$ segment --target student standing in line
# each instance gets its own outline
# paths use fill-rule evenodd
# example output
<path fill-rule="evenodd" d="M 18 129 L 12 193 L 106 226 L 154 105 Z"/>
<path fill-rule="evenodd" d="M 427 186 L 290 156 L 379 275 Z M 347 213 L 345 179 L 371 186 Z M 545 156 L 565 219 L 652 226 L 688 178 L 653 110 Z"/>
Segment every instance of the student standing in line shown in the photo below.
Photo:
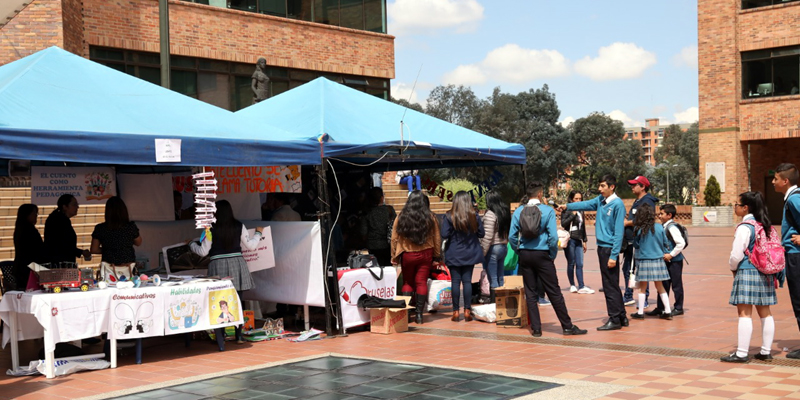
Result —
<path fill-rule="evenodd" d="M 631 206 L 625 221 L 625 240 L 624 242 L 622 271 L 625 288 L 623 299 L 625 306 L 631 306 L 637 304 L 633 297 L 633 291 L 629 286 L 629 281 L 631 270 L 636 268 L 633 243 L 634 239 L 633 224 L 638 208 L 646 204 L 650 205 L 654 211 L 659 200 L 649 193 L 651 184 L 647 178 L 643 176 L 638 176 L 634 179 L 627 182 L 631 187 L 632 191 L 637 197 Z M 647 298 L 649 294 L 649 286 L 645 292 L 645 309 L 648 305 Z"/>
<path fill-rule="evenodd" d="M 587 239 L 584 212 L 575 212 L 567 211 L 562 214 L 561 223 L 562 227 L 569 232 L 570 236 L 568 244 L 564 251 L 567 261 L 567 271 L 570 288 L 570 293 L 593 294 L 594 290 L 584 284 L 583 273 L 583 262 L 584 254 L 587 250 Z M 583 197 L 581 193 L 573 190 L 568 194 L 568 203 L 583 201 Z M 575 286 L 575 278 L 577 278 L 578 287 Z"/>
<path fill-rule="evenodd" d="M 14 262 L 12 270 L 16 285 L 16 290 L 25 291 L 27 287 L 28 280 L 32 272 L 28 265 L 33 262 L 43 263 L 46 259 L 43 240 L 36 226 L 38 219 L 38 206 L 31 204 L 22 204 L 18 209 L 13 235 L 14 253 Z M 4 290 L 14 290 L 9 287 Z"/>
<path fill-rule="evenodd" d="M 472 282 L 472 275 L 475 265 L 484 261 L 480 240 L 485 234 L 483 223 L 473 206 L 470 194 L 465 191 L 460 191 L 453 197 L 451 209 L 444 215 L 441 231 L 441 238 L 449 241 L 445 254 L 445 261 L 451 272 L 451 291 L 453 302 L 453 313 L 451 321 L 459 321 L 461 287 L 463 282 L 464 318 L 466 322 L 472 321 L 471 310 Z"/>
<path fill-rule="evenodd" d="M 799 328 L 800 328 L 800 241 L 797 237 L 800 233 L 800 190 L 798 186 L 800 175 L 796 166 L 789 163 L 782 163 L 776 167 L 775 174 L 772 181 L 775 191 L 784 195 L 783 217 L 781 227 L 782 244 L 785 252 L 786 272 L 786 278 L 790 296 L 792 308 Z M 786 358 L 800 359 L 800 349 L 787 353 Z"/>
<path fill-rule="evenodd" d="M 636 281 L 639 290 L 638 299 L 638 312 L 630 314 L 632 319 L 644 319 L 644 312 L 648 282 L 654 282 L 664 307 L 664 311 L 658 316 L 662 319 L 672 319 L 669 297 L 664 288 L 663 282 L 670 280 L 666 264 L 664 260 L 664 254 L 669 250 L 669 243 L 664 232 L 663 226 L 655 223 L 654 211 L 649 204 L 644 204 L 638 208 L 634 221 L 634 242 L 636 261 Z"/>
<path fill-rule="evenodd" d="M 720 358 L 722 362 L 744 363 L 749 360 L 748 352 L 753 329 L 752 310 L 754 305 L 762 323 L 762 344 L 760 352 L 753 357 L 759 360 L 772 360 L 770 353 L 775 331 L 774 320 L 769 306 L 777 304 L 774 280 L 774 275 L 766 275 L 757 270 L 746 254 L 752 252 L 756 241 L 756 229 L 753 223 L 760 225 L 764 230 L 768 239 L 772 227 L 760 192 L 746 192 L 739 195 L 738 203 L 734 205 L 735 214 L 743 218 L 743 222 L 736 227 L 734 240 L 729 260 L 729 265 L 734 277 L 729 304 L 737 306 L 738 315 L 738 343 L 736 352 Z"/>
<path fill-rule="evenodd" d="M 62 194 L 57 201 L 57 207 L 46 219 L 44 231 L 44 247 L 50 260 L 54 265 L 51 267 L 58 268 L 62 262 L 74 264 L 77 257 L 83 257 L 85 261 L 91 261 L 91 254 L 89 249 L 81 249 L 77 248 L 77 235 L 71 223 L 71 218 L 77 215 L 79 206 L 77 200 L 72 194 Z"/>
<path fill-rule="evenodd" d="M 625 207 L 622 200 L 616 195 L 616 178 L 612 175 L 604 175 L 598 184 L 599 196 L 587 201 L 569 203 L 565 206 L 560 206 L 558 210 L 577 211 L 597 211 L 596 226 L 597 250 L 601 272 L 603 289 L 606 301 L 608 319 L 605 324 L 596 329 L 600 331 L 617 330 L 629 324 L 625 311 L 622 295 L 619 285 L 619 273 L 618 260 L 624 235 Z"/>
<path fill-rule="evenodd" d="M 667 252 L 663 256 L 671 280 L 663 282 L 667 295 L 672 290 L 675 302 L 672 311 L 673 316 L 684 315 L 684 290 L 682 280 L 682 274 L 684 257 L 682 251 L 686 246 L 686 242 L 680 229 L 673 220 L 677 213 L 675 205 L 671 204 L 666 204 L 660 208 L 658 216 L 663 225 L 670 246 Z M 651 311 L 645 312 L 646 315 L 653 316 L 660 315 L 665 308 L 661 297 L 658 297 L 657 307 Z"/>
<path fill-rule="evenodd" d="M 489 192 L 486 197 L 487 206 L 487 210 L 484 216 L 485 235 L 481 240 L 481 244 L 485 258 L 483 265 L 489 280 L 490 288 L 489 303 L 495 303 L 495 289 L 504 285 L 504 262 L 508 247 L 507 245 L 510 228 L 511 216 L 509 205 L 504 202 L 499 194 L 495 192 Z"/>
<path fill-rule="evenodd" d="M 588 333 L 572 323 L 559 285 L 554 262 L 558 251 L 557 243 L 558 241 L 556 215 L 552 207 L 542 204 L 544 185 L 538 182 L 529 183 L 526 191 L 529 200 L 527 204 L 517 209 L 512 218 L 509 239 L 513 249 L 519 253 L 519 269 L 523 279 L 531 325 L 532 335 L 539 338 L 542 334 L 542 328 L 538 304 L 537 281 L 540 281 L 543 289 L 547 294 L 563 330 L 563 335 L 582 335 Z M 536 210 L 526 211 L 526 208 L 537 207 L 540 218 L 537 235 L 531 236 L 524 228 L 527 217 L 534 223 Z"/>

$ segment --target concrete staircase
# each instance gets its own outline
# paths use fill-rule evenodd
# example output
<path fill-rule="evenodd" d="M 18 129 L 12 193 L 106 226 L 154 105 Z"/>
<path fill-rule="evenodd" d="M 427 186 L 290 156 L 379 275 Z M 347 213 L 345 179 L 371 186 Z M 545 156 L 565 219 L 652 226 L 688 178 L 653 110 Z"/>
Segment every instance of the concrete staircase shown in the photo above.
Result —
<path fill-rule="evenodd" d="M 13 260 L 14 254 L 13 235 L 17 212 L 20 205 L 30 202 L 31 191 L 29 187 L 0 187 L 0 260 Z M 94 229 L 95 225 L 104 221 L 104 205 L 80 205 L 78 215 L 70 219 L 78 237 L 78 248 L 89 249 L 91 242 L 91 234 Z M 54 210 L 56 206 L 39 206 L 39 219 L 37 224 L 40 234 L 44 235 L 44 224 L 49 214 Z M 79 264 L 95 265 L 99 263 L 99 258 L 95 257 L 91 262 L 85 262 L 81 259 Z"/>
<path fill-rule="evenodd" d="M 408 195 L 407 185 L 398 185 L 395 181 L 396 172 L 387 172 L 383 174 L 382 180 L 385 199 L 385 203 L 392 206 L 398 214 L 401 212 L 406 202 Z M 430 201 L 431 211 L 436 214 L 443 214 L 451 208 L 451 203 L 444 201 L 437 196 L 433 196 L 429 194 L 428 196 Z"/>

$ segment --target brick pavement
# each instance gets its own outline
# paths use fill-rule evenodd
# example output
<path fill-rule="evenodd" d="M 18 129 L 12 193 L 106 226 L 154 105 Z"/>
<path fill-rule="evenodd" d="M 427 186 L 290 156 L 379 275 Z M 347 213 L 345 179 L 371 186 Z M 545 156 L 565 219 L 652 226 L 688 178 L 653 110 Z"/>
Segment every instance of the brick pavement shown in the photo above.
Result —
<path fill-rule="evenodd" d="M 75 398 L 164 382 L 261 364 L 329 354 L 427 364 L 511 374 L 522 374 L 534 379 L 557 379 L 563 382 L 595 382 L 621 385 L 621 390 L 612 394 L 596 393 L 598 397 L 612 399 L 662 398 L 747 399 L 800 398 L 800 363 L 785 360 L 782 348 L 800 348 L 800 336 L 790 310 L 786 289 L 779 290 L 779 304 L 773 310 L 776 321 L 776 340 L 772 351 L 776 358 L 775 364 L 755 363 L 745 365 L 721 363 L 712 357 L 733 350 L 736 342 L 736 310 L 727 304 L 731 281 L 726 262 L 733 229 L 690 228 L 691 242 L 687 254 L 690 263 L 686 269 L 686 314 L 671 321 L 652 319 L 631 322 L 631 327 L 622 331 L 600 333 L 594 330 L 605 314 L 602 294 L 584 295 L 565 293 L 567 303 L 575 323 L 591 330 L 587 336 L 565 338 L 560 336 L 553 311 L 543 310 L 544 338 L 532 339 L 526 329 L 504 329 L 478 322 L 452 322 L 443 314 L 426 317 L 426 323 L 412 332 L 387 336 L 360 332 L 344 337 L 299 344 L 280 340 L 228 347 L 229 351 L 218 353 L 213 344 L 196 342 L 190 349 L 184 349 L 180 338 L 161 338 L 146 341 L 145 364 L 135 365 L 131 356 L 122 357 L 118 369 L 87 372 L 50 380 L 39 377 L 0 377 L 0 398 L 50 399 Z M 600 281 L 593 243 L 592 239 L 586 262 L 586 282 L 597 289 Z M 8 348 L 0 352 L 0 368 L 10 366 Z M 566 286 L 563 256 L 557 262 L 562 287 Z M 759 325 L 756 321 L 751 352 L 760 344 Z M 34 342 L 24 343 L 23 354 L 32 354 Z M 617 344 L 641 346 L 615 348 Z M 680 350 L 697 350 L 695 355 Z"/>

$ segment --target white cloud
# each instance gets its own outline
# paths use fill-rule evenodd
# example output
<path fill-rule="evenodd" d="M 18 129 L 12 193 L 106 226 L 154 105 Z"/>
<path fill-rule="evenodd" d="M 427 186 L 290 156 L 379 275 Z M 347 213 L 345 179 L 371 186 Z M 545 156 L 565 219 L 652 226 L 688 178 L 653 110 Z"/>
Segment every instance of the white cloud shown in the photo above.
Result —
<path fill-rule="evenodd" d="M 656 64 L 657 60 L 655 54 L 635 45 L 634 43 L 625 43 L 617 42 L 608 46 L 599 48 L 598 57 L 592 58 L 588 56 L 575 62 L 575 70 L 578 74 L 586 76 L 596 81 L 614 80 L 621 79 L 628 79 L 640 77 L 646 69 Z"/>
<path fill-rule="evenodd" d="M 569 62 L 560 52 L 553 50 L 526 49 L 514 44 L 508 44 L 491 50 L 482 61 L 476 64 L 462 65 L 444 75 L 443 79 L 445 83 L 462 84 L 467 85 L 485 83 L 490 75 L 497 83 L 524 83 L 533 81 L 538 79 L 565 76 L 569 74 Z"/>
<path fill-rule="evenodd" d="M 416 89 L 412 94 L 412 85 L 407 84 L 398 82 L 391 87 L 391 94 L 394 99 L 402 100 L 406 100 L 412 103 L 419 103 L 417 92 Z"/>
<path fill-rule="evenodd" d="M 622 122 L 624 127 L 640 126 L 641 124 L 631 118 L 626 114 L 620 110 L 613 110 L 607 115 L 611 118 Z"/>
<path fill-rule="evenodd" d="M 486 82 L 486 76 L 478 65 L 459 65 L 456 69 L 445 74 L 442 79 L 444 84 L 449 84 L 469 86 L 474 85 L 482 84 Z"/>
<path fill-rule="evenodd" d="M 679 66 L 684 66 L 697 69 L 698 65 L 698 48 L 696 45 L 684 47 L 678 54 L 673 56 L 672 61 L 674 65 Z"/>
<path fill-rule="evenodd" d="M 468 32 L 475 29 L 484 16 L 484 7 L 476 0 L 397 0 L 387 4 L 387 12 L 390 17 L 389 26 L 389 32 L 396 35 L 400 33 L 416 33 L 441 29 L 454 28 L 458 33 Z"/>
<path fill-rule="evenodd" d="M 558 122 L 562 127 L 566 127 L 570 124 L 574 122 L 576 120 L 575 118 L 571 116 L 567 116 L 567 117 L 563 119 L 564 120 Z"/>
<path fill-rule="evenodd" d="M 690 107 L 685 110 L 674 114 L 674 118 L 676 119 L 677 123 L 693 123 L 699 121 L 699 111 L 698 107 Z"/>

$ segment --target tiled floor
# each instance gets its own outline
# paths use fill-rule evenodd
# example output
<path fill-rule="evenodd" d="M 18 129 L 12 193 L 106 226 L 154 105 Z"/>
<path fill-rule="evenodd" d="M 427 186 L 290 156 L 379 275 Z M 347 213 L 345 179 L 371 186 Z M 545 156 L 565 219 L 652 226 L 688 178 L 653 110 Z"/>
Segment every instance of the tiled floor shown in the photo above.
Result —
<path fill-rule="evenodd" d="M 624 399 L 653 398 L 750 399 L 800 398 L 800 363 L 785 359 L 785 349 L 800 348 L 800 334 L 790 308 L 787 289 L 778 290 L 779 304 L 772 309 L 777 324 L 773 352 L 776 363 L 726 364 L 709 357 L 679 356 L 639 351 L 630 346 L 621 349 L 591 344 L 645 346 L 655 348 L 701 350 L 721 355 L 735 348 L 737 320 L 735 308 L 727 304 L 732 279 L 727 264 L 733 229 L 690 229 L 691 239 L 684 275 L 686 290 L 686 314 L 671 321 L 652 319 L 631 322 L 631 326 L 621 331 L 598 332 L 593 329 L 601 324 L 606 311 L 602 293 L 579 295 L 563 291 L 573 322 L 591 331 L 583 337 L 563 337 L 553 312 L 543 307 L 544 338 L 527 341 L 499 340 L 507 336 L 529 338 L 528 329 L 504 329 L 480 322 L 451 322 L 446 314 L 427 315 L 420 330 L 396 335 L 381 335 L 364 332 L 306 343 L 293 343 L 282 340 L 229 346 L 225 353 L 216 352 L 214 344 L 195 342 L 190 349 L 183 348 L 182 338 L 172 337 L 146 340 L 143 365 L 135 365 L 131 356 L 122 357 L 118 369 L 86 372 L 49 380 L 39 377 L 0 377 L 0 399 L 72 399 L 129 389 L 148 390 L 198 381 L 203 383 L 239 369 L 268 368 L 270 363 L 295 362 L 300 359 L 335 355 L 507 375 L 562 384 L 541 398 L 591 398 Z M 587 255 L 585 275 L 586 283 L 597 290 L 600 280 L 592 237 Z M 431 329 L 465 332 L 492 333 L 494 337 L 470 337 L 462 335 L 432 334 Z M 561 288 L 568 288 L 563 255 L 557 259 Z M 751 354 L 761 345 L 760 322 L 755 320 Z M 35 341 L 23 344 L 23 360 L 37 350 Z M 0 354 L 0 365 L 6 369 L 11 363 L 7 347 Z M 582 390 L 582 396 L 560 396 L 558 390 Z"/>

